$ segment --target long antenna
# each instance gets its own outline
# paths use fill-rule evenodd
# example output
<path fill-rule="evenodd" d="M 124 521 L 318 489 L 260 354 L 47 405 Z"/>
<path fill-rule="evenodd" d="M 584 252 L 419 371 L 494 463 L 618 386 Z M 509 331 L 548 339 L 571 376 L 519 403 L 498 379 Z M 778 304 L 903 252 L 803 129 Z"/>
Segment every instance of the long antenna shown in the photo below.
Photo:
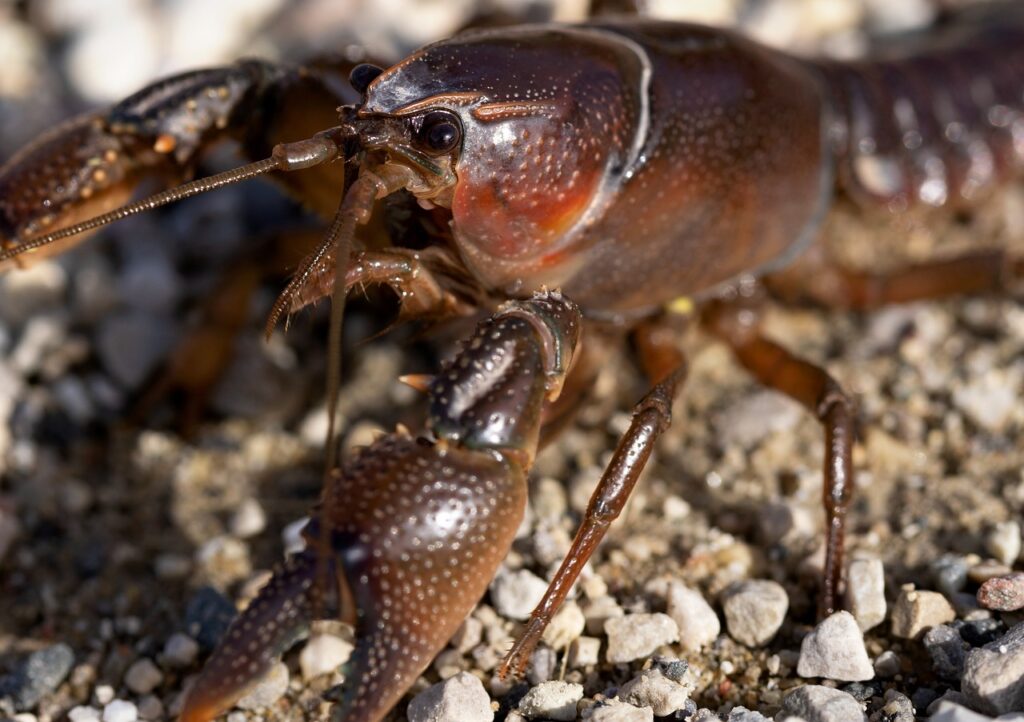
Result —
<path fill-rule="evenodd" d="M 70 226 L 32 238 L 0 252 L 0 263 L 34 251 L 60 240 L 102 227 L 111 223 L 190 197 L 278 170 L 291 171 L 315 166 L 337 157 L 340 150 L 338 143 L 334 139 L 336 129 L 331 129 L 306 140 L 278 145 L 274 148 L 271 157 L 211 176 L 195 180 Z"/>

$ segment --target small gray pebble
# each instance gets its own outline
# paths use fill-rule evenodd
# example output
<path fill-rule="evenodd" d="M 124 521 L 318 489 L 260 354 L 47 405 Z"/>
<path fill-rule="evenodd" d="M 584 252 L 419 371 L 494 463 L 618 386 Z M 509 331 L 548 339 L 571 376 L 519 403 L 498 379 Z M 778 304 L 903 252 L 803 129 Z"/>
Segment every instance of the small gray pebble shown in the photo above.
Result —
<path fill-rule="evenodd" d="M 162 719 L 164 715 L 164 706 L 159 697 L 153 694 L 148 694 L 138 701 L 138 713 L 140 717 L 145 720 L 158 721 Z"/>
<path fill-rule="evenodd" d="M 933 669 L 939 677 L 949 680 L 957 680 L 962 676 L 965 659 L 965 645 L 958 631 L 949 625 L 944 624 L 931 628 L 924 636 L 922 641 L 932 660 Z"/>
<path fill-rule="evenodd" d="M 409 722 L 491 722 L 494 717 L 490 698 L 480 680 L 475 676 L 467 672 L 461 672 L 447 680 L 433 685 L 413 698 L 409 704 L 407 713 Z"/>
<path fill-rule="evenodd" d="M 549 681 L 530 689 L 517 705 L 517 710 L 529 719 L 539 718 L 563 721 L 576 720 L 577 704 L 583 697 L 583 685 L 558 681 Z"/>
<path fill-rule="evenodd" d="M 199 644 L 191 637 L 180 632 L 174 634 L 166 641 L 161 658 L 164 665 L 170 668 L 185 668 L 191 666 L 195 661 L 199 652 Z"/>
<path fill-rule="evenodd" d="M 676 623 L 679 629 L 681 646 L 688 651 L 696 651 L 715 640 L 721 632 L 721 624 L 715 611 L 700 592 L 677 582 L 669 584 L 667 599 L 667 613 Z"/>
<path fill-rule="evenodd" d="M 747 580 L 732 584 L 723 592 L 722 603 L 728 632 L 736 641 L 751 647 L 756 647 L 767 643 L 775 636 L 785 617 L 788 607 L 788 597 L 783 587 L 774 581 L 766 580 Z"/>
<path fill-rule="evenodd" d="M 885 704 L 872 717 L 872 722 L 914 722 L 916 718 L 913 705 L 910 699 L 904 695 L 894 690 L 888 690 L 885 694 Z"/>
<path fill-rule="evenodd" d="M 969 566 L 966 560 L 960 556 L 946 553 L 930 564 L 930 568 L 937 590 L 950 597 L 963 590 L 966 584 Z"/>
<path fill-rule="evenodd" d="M 863 636 L 853 615 L 844 610 L 833 614 L 817 625 L 802 641 L 797 673 L 803 677 L 818 677 L 842 681 L 864 681 L 874 678 L 874 670 L 866 652 Z"/>
<path fill-rule="evenodd" d="M 857 559 L 849 564 L 846 597 L 849 609 L 855 618 L 861 631 L 867 631 L 884 621 L 886 613 L 884 569 L 881 559 Z"/>
<path fill-rule="evenodd" d="M 891 650 L 885 650 L 876 658 L 873 666 L 877 676 L 881 678 L 891 678 L 900 672 L 902 665 L 899 656 Z"/>
<path fill-rule="evenodd" d="M 482 641 L 483 627 L 482 622 L 474 616 L 470 616 L 465 619 L 449 643 L 461 654 L 465 654 L 478 645 Z"/>
<path fill-rule="evenodd" d="M 992 722 L 992 718 L 986 715 L 980 714 L 965 707 L 949 701 L 942 701 L 938 705 L 933 714 L 929 718 L 930 722 Z"/>
<path fill-rule="evenodd" d="M 134 693 L 138 695 L 147 695 L 163 681 L 163 675 L 159 668 L 149 658 L 141 658 L 133 663 L 124 674 L 124 684 Z"/>
<path fill-rule="evenodd" d="M 34 707 L 46 696 L 54 691 L 68 675 L 74 662 L 74 654 L 68 645 L 61 643 L 30 653 L 16 669 L 13 673 L 0 678 L 0 698 L 9 697 L 17 711 L 26 711 Z"/>
<path fill-rule="evenodd" d="M 1012 628 L 1002 637 L 980 648 L 970 650 L 965 663 L 961 690 L 972 707 L 988 713 L 1000 714 L 1024 709 L 1024 622 Z"/>
<path fill-rule="evenodd" d="M 735 707 L 730 712 L 726 722 L 770 722 L 770 718 L 766 717 L 759 712 L 746 709 L 745 707 Z"/>
<path fill-rule="evenodd" d="M 558 667 L 558 656 L 554 649 L 544 646 L 540 646 L 533 651 L 530 657 L 527 670 L 527 679 L 531 684 L 536 685 L 553 679 L 556 675 Z"/>
<path fill-rule="evenodd" d="M 846 692 L 818 685 L 807 685 L 798 688 L 787 695 L 784 699 L 782 707 L 777 719 L 781 722 L 791 717 L 798 717 L 808 722 L 844 722 L 867 721 L 867 717 L 858 701 Z"/>
<path fill-rule="evenodd" d="M 623 684 L 618 693 L 620 699 L 637 707 L 650 707 L 656 717 L 664 717 L 686 708 L 691 687 L 669 679 L 658 669 L 652 668 L 645 671 Z"/>
<path fill-rule="evenodd" d="M 683 683 L 686 674 L 689 668 L 689 663 L 684 659 L 662 656 L 657 656 L 652 661 L 652 668 L 656 669 L 669 679 L 675 682 Z"/>
<path fill-rule="evenodd" d="M 674 643 L 679 640 L 678 628 L 672 618 L 662 613 L 653 614 L 635 614 L 608 619 L 605 624 L 605 631 L 608 637 L 608 646 L 606 652 L 607 661 L 614 664 L 629 662 L 649 656 L 660 646 Z"/>
<path fill-rule="evenodd" d="M 648 707 L 638 707 L 611 699 L 587 709 L 581 717 L 587 722 L 653 722 L 654 718 L 653 711 Z"/>
<path fill-rule="evenodd" d="M 548 583 L 528 570 L 507 571 L 503 569 L 499 572 L 490 586 L 490 595 L 491 601 L 498 613 L 506 618 L 525 621 L 544 595 Z"/>

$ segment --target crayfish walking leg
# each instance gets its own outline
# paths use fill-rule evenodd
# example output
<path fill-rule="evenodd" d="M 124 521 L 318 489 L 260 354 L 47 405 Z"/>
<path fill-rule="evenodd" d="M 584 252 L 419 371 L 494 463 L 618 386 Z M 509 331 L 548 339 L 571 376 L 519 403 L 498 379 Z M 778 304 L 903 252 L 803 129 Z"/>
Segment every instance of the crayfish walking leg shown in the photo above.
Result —
<path fill-rule="evenodd" d="M 481 324 L 456 357 L 429 383 L 429 428 L 418 438 L 401 429 L 364 448 L 333 474 L 332 485 L 304 532 L 308 549 L 286 561 L 256 599 L 231 626 L 188 695 L 181 722 L 204 722 L 229 707 L 273 665 L 282 652 L 309 626 L 317 612 L 331 612 L 355 625 L 356 649 L 346 671 L 346 689 L 334 720 L 374 722 L 394 705 L 445 644 L 479 600 L 507 552 L 523 516 L 527 493 L 526 478 L 536 453 L 544 405 L 558 396 L 575 352 L 580 326 L 579 308 L 558 293 L 544 293 L 523 302 L 511 302 Z M 336 588 L 320 589 L 321 570 L 327 567 Z"/>

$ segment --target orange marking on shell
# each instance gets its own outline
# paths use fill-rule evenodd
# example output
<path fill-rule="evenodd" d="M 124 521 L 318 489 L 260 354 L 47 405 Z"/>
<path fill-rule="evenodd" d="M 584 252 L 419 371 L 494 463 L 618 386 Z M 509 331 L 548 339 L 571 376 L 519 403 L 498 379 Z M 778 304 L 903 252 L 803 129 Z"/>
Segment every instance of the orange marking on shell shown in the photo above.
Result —
<path fill-rule="evenodd" d="M 482 105 L 472 110 L 472 114 L 476 119 L 487 122 L 519 117 L 552 114 L 558 112 L 558 107 L 552 103 L 540 101 L 511 101 L 509 102 L 491 103 Z"/>

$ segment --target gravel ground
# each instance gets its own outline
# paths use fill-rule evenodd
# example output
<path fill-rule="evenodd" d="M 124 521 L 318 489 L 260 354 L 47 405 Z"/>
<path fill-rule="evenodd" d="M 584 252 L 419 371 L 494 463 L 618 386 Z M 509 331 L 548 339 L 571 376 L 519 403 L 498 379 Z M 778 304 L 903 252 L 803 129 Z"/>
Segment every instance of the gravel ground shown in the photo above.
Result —
<path fill-rule="evenodd" d="M 537 461 L 529 516 L 492 590 L 393 717 L 429 720 L 549 719 L 824 720 L 977 720 L 1024 709 L 1024 629 L 1019 612 L 981 609 L 975 597 L 981 584 L 986 607 L 1010 609 L 1024 601 L 1024 581 L 1006 574 L 1019 565 L 1023 495 L 1024 302 L 1018 298 L 979 298 L 902 306 L 864 315 L 772 304 L 766 325 L 773 336 L 826 367 L 858 396 L 860 440 L 856 450 L 857 499 L 852 512 L 849 609 L 815 627 L 813 589 L 823 558 L 819 426 L 794 404 L 753 384 L 721 346 L 693 331 L 687 338 L 692 374 L 656 461 L 532 660 L 527 681 L 511 686 L 494 678 L 496 665 L 563 555 L 597 476 L 644 385 L 626 358 L 607 365 L 578 421 Z M 176 395 L 139 408 L 225 266 L 243 244 L 310 224 L 269 186 L 249 183 L 117 225 L 81 250 L 0 279 L 0 563 L 0 715 L 23 722 L 173 719 L 186 685 L 233 614 L 252 595 L 295 538 L 298 522 L 319 492 L 323 429 L 324 308 L 304 314 L 265 345 L 258 332 L 280 284 L 269 280 L 259 291 L 233 361 L 191 437 L 177 433 L 187 399 Z M 250 54 L 295 57 L 298 48 L 364 46 L 390 57 L 458 26 L 474 9 L 471 2 L 197 2 L 48 0 L 0 7 L 0 158 L 40 129 L 84 107 L 125 95 L 157 74 Z M 704 1 L 685 4 L 689 13 L 709 21 L 744 25 L 760 37 L 789 47 L 848 55 L 864 49 L 866 34 L 921 25 L 931 18 L 930 3 L 865 0 Z M 437 368 L 435 344 L 405 328 L 361 344 L 388 323 L 372 302 L 352 309 L 342 409 L 345 445 L 359 445 L 398 422 L 418 423 L 418 396 L 396 382 L 397 375 Z M 324 623 L 228 719 L 324 719 L 328 708 L 320 696 L 344 679 L 337 669 L 351 651 L 351 629 Z M 984 215 L 960 235 L 1013 231 Z M 1020 198 L 1011 192 L 998 208 L 1020 226 Z M 835 229 L 840 242 L 866 234 L 850 228 L 840 216 Z M 525 13 L 510 2 L 491 6 Z"/>

